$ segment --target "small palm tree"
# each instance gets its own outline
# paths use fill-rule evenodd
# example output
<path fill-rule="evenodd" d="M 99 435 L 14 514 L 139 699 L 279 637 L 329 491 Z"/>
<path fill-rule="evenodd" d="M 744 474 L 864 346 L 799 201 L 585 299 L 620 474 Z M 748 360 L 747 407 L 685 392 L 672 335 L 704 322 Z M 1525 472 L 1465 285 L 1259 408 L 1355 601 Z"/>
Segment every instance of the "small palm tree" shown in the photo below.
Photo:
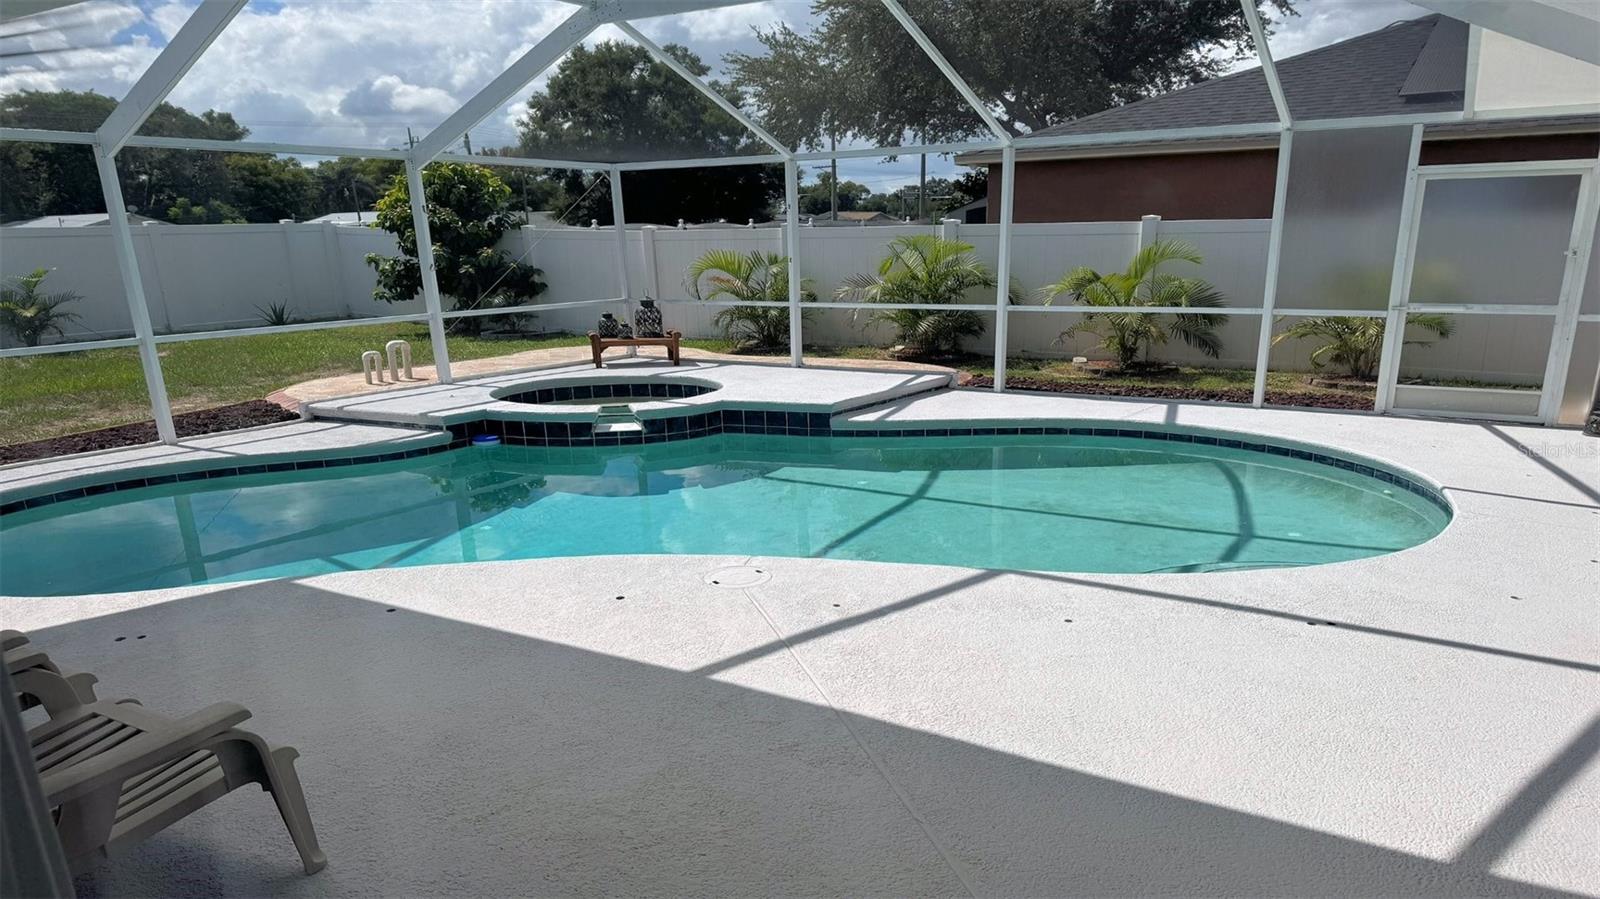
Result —
<path fill-rule="evenodd" d="M 51 270 L 40 267 L 26 275 L 14 278 L 0 290 L 0 324 L 26 346 L 38 346 L 47 335 L 64 336 L 63 325 L 81 319 L 77 314 L 60 308 L 66 304 L 81 299 L 81 295 L 71 291 L 65 291 L 48 294 L 40 292 L 40 286 Z"/>
<path fill-rule="evenodd" d="M 701 256 L 686 271 L 685 286 L 690 295 L 697 300 L 714 300 L 722 297 L 753 302 L 787 302 L 789 286 L 789 259 L 781 255 L 760 251 L 743 254 L 729 249 L 712 249 Z M 717 313 L 714 320 L 728 338 L 747 348 L 768 349 L 786 346 L 789 339 L 789 311 L 787 307 L 747 306 L 731 306 Z M 801 282 L 802 301 L 814 301 L 816 296 L 808 280 Z"/>
<path fill-rule="evenodd" d="M 1328 361 L 1343 366 L 1350 377 L 1363 380 L 1373 380 L 1381 354 L 1385 323 L 1383 318 L 1338 316 L 1303 319 L 1273 338 L 1274 345 L 1284 340 L 1314 339 L 1324 341 L 1310 356 L 1311 365 L 1319 369 Z M 1406 316 L 1406 325 L 1430 332 L 1442 339 L 1450 337 L 1454 329 L 1454 321 L 1445 315 L 1419 313 Z M 1404 340 L 1403 345 L 1428 345 L 1431 340 Z"/>
<path fill-rule="evenodd" d="M 894 239 L 876 274 L 857 273 L 846 278 L 837 292 L 838 298 L 875 303 L 957 304 L 965 300 L 972 289 L 997 287 L 997 277 L 975 256 L 972 245 L 929 235 L 914 235 Z M 914 354 L 949 354 L 958 352 L 962 338 L 982 335 L 985 325 L 980 313 L 969 310 L 896 309 L 872 313 L 872 320 L 888 323 L 895 328 L 898 341 Z M 1007 289 L 1013 302 L 1021 297 L 1014 284 Z"/>
<path fill-rule="evenodd" d="M 1083 331 L 1101 337 L 1100 348 L 1114 355 L 1120 368 L 1130 368 L 1143 353 L 1147 362 L 1150 350 L 1174 337 L 1214 359 L 1220 354 L 1221 342 L 1215 330 L 1221 325 L 1221 316 L 1186 313 L 1176 314 L 1164 325 L 1157 313 L 1114 311 L 1116 307 L 1138 306 L 1188 308 L 1216 308 L 1224 305 L 1224 296 L 1208 282 L 1196 277 L 1183 277 L 1159 271 L 1162 264 L 1178 261 L 1200 264 L 1204 260 L 1193 245 L 1180 240 L 1155 241 L 1138 252 L 1125 271 L 1101 274 L 1086 266 L 1075 267 L 1060 280 L 1040 290 L 1046 306 L 1063 293 L 1069 295 L 1077 304 L 1095 308 L 1085 313 L 1081 321 L 1059 335 L 1063 340 Z"/>

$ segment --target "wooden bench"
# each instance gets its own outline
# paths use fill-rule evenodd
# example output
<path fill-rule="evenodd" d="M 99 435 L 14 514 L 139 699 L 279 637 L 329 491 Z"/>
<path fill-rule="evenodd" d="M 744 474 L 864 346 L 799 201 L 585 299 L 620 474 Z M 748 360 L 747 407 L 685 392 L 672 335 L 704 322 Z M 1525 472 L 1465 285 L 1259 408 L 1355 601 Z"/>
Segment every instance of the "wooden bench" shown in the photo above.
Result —
<path fill-rule="evenodd" d="M 595 368 L 603 367 L 602 355 L 604 350 L 615 347 L 637 347 L 658 346 L 667 348 L 669 358 L 674 366 L 681 364 L 681 332 L 674 330 L 666 332 L 665 336 L 657 337 L 602 338 L 595 330 L 588 333 Z"/>

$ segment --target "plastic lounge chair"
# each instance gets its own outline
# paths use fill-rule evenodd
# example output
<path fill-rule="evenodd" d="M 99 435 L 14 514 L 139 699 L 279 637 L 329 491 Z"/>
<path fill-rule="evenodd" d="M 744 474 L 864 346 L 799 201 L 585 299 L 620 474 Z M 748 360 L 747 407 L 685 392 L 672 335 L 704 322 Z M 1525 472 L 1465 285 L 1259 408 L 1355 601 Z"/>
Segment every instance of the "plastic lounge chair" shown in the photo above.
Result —
<path fill-rule="evenodd" d="M 0 641 L 8 674 L 12 676 L 20 707 L 23 711 L 40 704 L 53 719 L 58 714 L 84 704 L 96 702 L 93 686 L 99 679 L 90 673 L 63 673 L 46 653 L 29 643 L 26 634 L 12 630 L 0 631 Z"/>
<path fill-rule="evenodd" d="M 326 866 L 292 762 L 299 754 L 292 747 L 270 747 L 260 736 L 233 726 L 251 717 L 249 711 L 235 703 L 217 703 L 183 718 L 171 719 L 131 702 L 94 701 L 60 711 L 28 734 L 46 802 L 56 810 L 57 833 L 73 870 L 82 871 L 97 858 L 120 852 L 241 786 L 254 782 L 272 794 L 308 875 Z M 30 670 L 36 679 L 56 678 L 70 692 L 62 676 L 36 668 Z"/>

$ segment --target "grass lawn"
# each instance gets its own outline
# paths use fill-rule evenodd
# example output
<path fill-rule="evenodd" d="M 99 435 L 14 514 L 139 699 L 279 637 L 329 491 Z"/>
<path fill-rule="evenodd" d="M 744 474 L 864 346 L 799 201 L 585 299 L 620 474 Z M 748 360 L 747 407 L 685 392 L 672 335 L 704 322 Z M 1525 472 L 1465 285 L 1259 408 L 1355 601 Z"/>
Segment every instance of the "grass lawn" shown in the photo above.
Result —
<path fill-rule="evenodd" d="M 416 365 L 432 364 L 431 344 L 424 323 L 367 326 L 167 344 L 161 347 L 163 370 L 176 413 L 259 399 L 290 384 L 327 376 L 358 372 L 360 353 L 397 337 L 411 342 Z M 136 349 L 127 348 L 0 360 L 0 444 L 10 445 L 149 419 L 148 401 Z M 1250 370 L 1189 367 L 1129 374 L 1095 372 L 1060 359 L 1016 358 L 1009 360 L 1009 376 L 1021 380 L 1080 387 L 1084 389 L 1130 387 L 1171 389 L 1175 396 L 1200 397 L 1209 392 L 1250 391 L 1254 377 Z M 533 339 L 487 340 L 465 336 L 450 337 L 452 359 L 477 359 L 534 349 L 586 345 L 585 336 L 560 335 Z M 1372 386 L 1313 386 L 1309 375 L 1290 372 L 1268 372 L 1270 394 L 1316 394 L 1372 400 Z M 891 359 L 884 347 L 854 346 L 822 349 L 807 347 L 807 354 L 840 359 Z M 935 361 L 977 376 L 993 376 L 992 360 L 981 355 Z M 687 346 L 721 352 L 732 351 L 728 340 L 685 340 Z"/>
<path fill-rule="evenodd" d="M 396 338 L 411 341 L 415 365 L 432 364 L 431 346 L 426 325 L 405 323 L 173 343 L 161 346 L 163 370 L 174 411 L 182 412 L 259 399 L 286 386 L 310 379 L 360 371 L 360 353 Z M 151 414 L 136 347 L 0 359 L 0 444 L 15 444 L 144 420 Z M 540 348 L 587 345 L 587 337 L 570 335 L 521 340 L 489 340 L 453 335 L 449 340 L 452 359 L 475 359 Z M 727 349 L 724 341 L 684 341 L 688 345 L 708 349 Z"/>

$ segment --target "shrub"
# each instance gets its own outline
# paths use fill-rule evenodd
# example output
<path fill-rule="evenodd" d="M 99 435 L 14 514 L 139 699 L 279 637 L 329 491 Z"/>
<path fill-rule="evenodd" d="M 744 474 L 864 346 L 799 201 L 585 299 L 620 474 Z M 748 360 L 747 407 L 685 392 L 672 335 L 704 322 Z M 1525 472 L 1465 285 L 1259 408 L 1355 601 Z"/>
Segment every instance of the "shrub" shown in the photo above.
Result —
<path fill-rule="evenodd" d="M 1213 359 L 1220 355 L 1221 343 L 1215 331 L 1221 322 L 1221 316 L 1180 313 L 1164 324 L 1162 315 L 1144 312 L 1117 312 L 1116 307 L 1138 307 L 1215 308 L 1223 305 L 1223 295 L 1206 280 L 1172 275 L 1159 270 L 1164 263 L 1182 261 L 1198 265 L 1204 260 L 1190 243 L 1175 240 L 1154 242 L 1137 253 L 1125 271 L 1101 274 L 1086 266 L 1075 267 L 1060 280 L 1040 290 L 1046 305 L 1064 293 L 1078 304 L 1092 308 L 1079 323 L 1061 333 L 1062 340 L 1084 331 L 1102 338 L 1098 347 L 1112 355 L 1120 368 L 1129 368 L 1142 354 L 1148 362 L 1150 350 L 1175 336 Z"/>
<path fill-rule="evenodd" d="M 422 173 L 435 273 L 441 294 L 453 297 L 455 310 L 515 306 L 545 290 L 541 269 L 514 260 L 495 247 L 502 236 L 521 222 L 508 208 L 510 189 L 490 169 L 472 164 L 432 163 Z M 377 203 L 377 226 L 396 235 L 401 257 L 368 254 L 365 261 L 378 273 L 374 299 L 392 303 L 411 300 L 420 292 L 422 282 L 407 181 L 398 174 L 385 194 Z M 463 317 L 450 322 L 452 329 L 475 335 L 484 325 L 484 317 Z"/>
<path fill-rule="evenodd" d="M 26 275 L 14 278 L 0 290 L 0 325 L 25 346 L 39 346 L 44 338 L 49 335 L 64 336 L 63 324 L 81 320 L 77 314 L 63 309 L 66 304 L 81 299 L 79 294 L 69 291 L 42 294 L 40 286 L 51 270 L 40 267 Z"/>
<path fill-rule="evenodd" d="M 878 303 L 956 304 L 965 301 L 970 290 L 997 287 L 997 277 L 976 258 L 971 245 L 931 235 L 914 235 L 894 239 L 876 274 L 857 273 L 848 277 L 836 293 L 839 298 Z M 910 353 L 930 355 L 951 354 L 959 351 L 961 338 L 981 335 L 985 329 L 980 313 L 968 310 L 895 309 L 872 313 L 872 319 L 894 326 L 898 340 Z M 1007 291 L 1015 301 L 1018 292 L 1014 286 Z"/>
<path fill-rule="evenodd" d="M 255 306 L 256 311 L 265 324 L 269 326 L 282 326 L 291 324 L 294 320 L 291 309 L 287 301 L 272 302 L 265 306 Z"/>
<path fill-rule="evenodd" d="M 725 249 L 713 249 L 705 253 L 686 270 L 685 286 L 690 296 L 698 300 L 711 300 L 723 297 L 752 302 L 787 302 L 789 287 L 789 261 L 787 257 L 758 250 L 745 254 Z M 728 338 L 747 348 L 768 349 L 788 346 L 790 318 L 788 307 L 752 306 L 730 306 L 717 313 L 714 320 Z M 814 301 L 816 296 L 808 281 L 801 280 L 802 301 Z"/>
<path fill-rule="evenodd" d="M 1311 365 L 1319 369 L 1328 361 L 1343 366 L 1349 377 L 1372 381 L 1381 356 L 1385 322 L 1383 318 L 1339 316 L 1304 319 L 1273 338 L 1274 345 L 1284 340 L 1315 339 L 1323 342 L 1310 356 Z M 1406 325 L 1433 333 L 1445 340 L 1453 333 L 1454 323 L 1448 316 L 1418 313 L 1406 316 Z M 1404 345 L 1427 345 L 1430 340 L 1404 340 Z"/>

